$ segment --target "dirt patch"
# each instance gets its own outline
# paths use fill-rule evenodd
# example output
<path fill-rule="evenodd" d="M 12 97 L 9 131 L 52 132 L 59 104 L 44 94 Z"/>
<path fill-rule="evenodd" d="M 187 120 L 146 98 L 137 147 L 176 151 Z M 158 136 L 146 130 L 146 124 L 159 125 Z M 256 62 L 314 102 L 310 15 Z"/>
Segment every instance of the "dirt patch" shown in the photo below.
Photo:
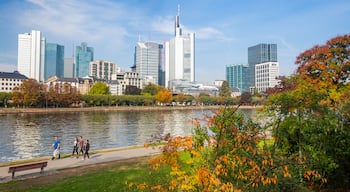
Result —
<path fill-rule="evenodd" d="M 80 166 L 81 167 L 70 168 L 58 170 L 54 172 L 44 174 L 43 176 L 38 176 L 14 181 L 16 182 L 11 182 L 7 183 L 0 187 L 0 192 L 9 188 L 22 190 L 31 186 L 40 186 L 49 184 L 74 176 L 81 176 L 87 174 L 93 173 L 98 171 L 102 168 L 106 168 L 117 165 L 130 162 L 139 164 L 144 163 L 148 161 L 150 157 L 138 157 L 140 158 L 135 158 L 123 160 L 114 161 L 95 164 Z M 126 166 L 120 166 L 120 167 L 112 169 L 116 171 L 125 169 L 129 168 Z"/>

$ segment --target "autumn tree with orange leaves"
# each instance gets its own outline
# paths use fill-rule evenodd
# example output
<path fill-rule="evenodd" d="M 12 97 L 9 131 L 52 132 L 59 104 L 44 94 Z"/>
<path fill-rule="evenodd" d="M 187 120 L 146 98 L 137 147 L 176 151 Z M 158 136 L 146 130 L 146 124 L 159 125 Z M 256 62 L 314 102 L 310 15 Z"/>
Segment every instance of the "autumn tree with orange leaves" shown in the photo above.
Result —
<path fill-rule="evenodd" d="M 300 54 L 297 58 L 296 63 L 298 67 L 296 74 L 282 81 L 282 85 L 269 96 L 266 105 L 266 110 L 273 119 L 273 132 L 275 139 L 275 143 L 279 150 L 285 155 L 289 156 L 302 163 L 302 166 L 296 166 L 294 171 L 299 173 L 300 182 L 308 185 L 310 189 L 319 190 L 329 189 L 331 191 L 348 189 L 350 186 L 350 165 L 349 161 L 350 157 L 350 120 L 349 116 L 350 100 L 350 35 L 345 35 L 336 37 L 330 40 L 324 45 L 318 45 Z M 309 182 L 309 179 L 319 175 L 323 182 Z M 305 173 L 303 169 L 307 167 L 313 171 Z"/>
<path fill-rule="evenodd" d="M 166 176 L 169 181 L 155 184 L 130 184 L 131 188 L 135 189 L 150 191 L 202 191 L 206 192 L 217 191 L 277 191 L 298 190 L 302 189 L 297 184 L 296 176 L 290 170 L 290 165 L 294 159 L 282 156 L 278 151 L 270 149 L 273 146 L 268 146 L 262 133 L 264 131 L 260 127 L 249 118 L 235 108 L 222 108 L 211 116 L 207 116 L 203 119 L 196 119 L 194 123 L 195 127 L 192 136 L 186 136 L 168 137 L 167 143 L 162 148 L 162 154 L 151 160 L 151 168 L 155 171 L 161 169 L 168 168 L 169 172 Z M 207 123 L 199 123 L 204 121 Z"/>
<path fill-rule="evenodd" d="M 173 97 L 172 92 L 171 93 L 168 89 L 164 89 L 159 91 L 158 92 L 155 97 L 156 97 L 156 99 L 159 103 L 163 104 L 170 103 L 173 101 Z"/>

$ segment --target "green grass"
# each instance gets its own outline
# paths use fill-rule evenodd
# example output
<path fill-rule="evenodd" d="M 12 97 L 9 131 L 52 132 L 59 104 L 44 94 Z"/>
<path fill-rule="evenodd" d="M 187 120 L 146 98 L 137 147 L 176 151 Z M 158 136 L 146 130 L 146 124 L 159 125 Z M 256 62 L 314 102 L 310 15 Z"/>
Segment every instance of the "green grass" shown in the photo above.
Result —
<path fill-rule="evenodd" d="M 24 188 L 22 183 L 27 181 L 13 181 L 6 183 L 0 184 L 0 191 L 7 191 L 11 192 L 20 191 L 48 191 L 52 192 L 57 191 L 89 191 L 93 192 L 108 191 L 135 191 L 135 188 L 130 188 L 128 184 L 132 183 L 136 184 L 145 183 L 151 184 L 156 182 L 161 183 L 166 182 L 167 177 L 163 177 L 170 171 L 166 169 L 155 172 L 150 173 L 150 169 L 147 160 L 143 159 L 135 162 L 122 162 L 114 165 L 106 166 L 96 170 L 89 171 L 85 174 L 67 177 L 56 181 L 50 181 L 50 184 L 40 185 L 29 185 Z"/>

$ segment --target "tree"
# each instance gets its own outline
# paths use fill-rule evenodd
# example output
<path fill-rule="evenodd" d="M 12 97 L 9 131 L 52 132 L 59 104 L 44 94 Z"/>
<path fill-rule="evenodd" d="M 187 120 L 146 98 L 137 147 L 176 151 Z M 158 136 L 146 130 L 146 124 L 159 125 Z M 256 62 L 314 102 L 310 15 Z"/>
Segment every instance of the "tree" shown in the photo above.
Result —
<path fill-rule="evenodd" d="M 157 183 L 150 185 L 146 184 L 134 185 L 130 185 L 137 188 L 156 189 L 159 191 L 264 191 L 277 191 L 296 190 L 300 189 L 292 180 L 292 173 L 289 169 L 288 160 L 281 157 L 278 151 L 272 150 L 265 144 L 259 145 L 259 143 L 265 139 L 260 137 L 261 131 L 258 125 L 253 122 L 235 108 L 221 108 L 215 115 L 201 120 L 196 118 L 193 136 L 177 136 L 165 135 L 163 139 L 167 142 L 162 148 L 162 154 L 151 160 L 151 168 L 156 171 L 162 168 L 167 168 L 168 172 L 167 177 L 169 182 Z M 214 134 L 209 134 L 209 130 Z"/>
<path fill-rule="evenodd" d="M 94 94 L 92 95 L 98 94 L 105 95 L 110 94 L 110 92 L 109 88 L 107 84 L 103 82 L 96 82 L 96 84 L 95 82 L 89 91 L 89 94 Z"/>
<path fill-rule="evenodd" d="M 326 45 L 316 46 L 300 54 L 297 58 L 296 62 L 299 66 L 296 74 L 282 82 L 283 87 L 269 96 L 266 105 L 267 112 L 273 120 L 273 134 L 275 138 L 275 144 L 286 156 L 293 157 L 298 164 L 295 169 L 299 174 L 299 180 L 307 182 L 319 191 L 326 182 L 329 189 L 348 189 L 350 186 L 350 165 L 347 159 L 350 159 L 350 132 L 347 113 L 343 106 L 349 106 L 348 99 L 343 100 L 349 96 L 350 84 L 345 79 L 349 77 L 348 73 L 350 65 L 350 35 L 344 35 L 329 40 Z M 320 181 L 313 183 L 308 181 L 313 177 L 317 177 Z M 310 172 L 305 172 L 305 168 L 314 171 Z"/>
<path fill-rule="evenodd" d="M 181 103 L 183 103 L 187 101 L 187 97 L 182 93 L 179 93 L 176 97 L 176 102 Z"/>
<path fill-rule="evenodd" d="M 222 85 L 220 89 L 219 96 L 226 97 L 231 97 L 231 89 L 227 81 L 223 81 Z"/>
<path fill-rule="evenodd" d="M 161 86 L 151 83 L 149 83 L 145 86 L 144 86 L 141 92 L 142 95 L 156 95 L 159 91 L 165 89 L 163 88 L 165 87 Z"/>
<path fill-rule="evenodd" d="M 250 92 L 246 92 L 242 93 L 242 94 L 240 98 L 240 104 L 244 105 L 248 105 L 252 103 L 252 96 Z"/>
<path fill-rule="evenodd" d="M 2 92 L 0 92 L 0 106 L 3 107 L 7 107 L 8 102 L 10 101 L 12 97 L 12 93 Z"/>
<path fill-rule="evenodd" d="M 13 100 L 16 105 L 22 104 L 25 106 L 29 107 L 33 107 L 37 105 L 39 100 L 40 94 L 40 84 L 34 79 L 27 79 L 23 81 L 20 87 L 13 90 L 14 94 L 13 95 Z"/>
<path fill-rule="evenodd" d="M 156 99 L 159 103 L 164 104 L 172 102 L 173 100 L 172 91 L 171 93 L 168 89 L 164 89 L 160 91 L 159 91 L 156 96 Z"/>

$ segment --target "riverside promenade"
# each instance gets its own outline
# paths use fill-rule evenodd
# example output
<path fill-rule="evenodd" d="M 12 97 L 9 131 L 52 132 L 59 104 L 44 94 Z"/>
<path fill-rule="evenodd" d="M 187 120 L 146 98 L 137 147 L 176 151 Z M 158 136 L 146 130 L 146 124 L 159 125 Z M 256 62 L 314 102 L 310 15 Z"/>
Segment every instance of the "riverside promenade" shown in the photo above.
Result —
<path fill-rule="evenodd" d="M 43 174 L 40 174 L 40 168 L 24 171 L 16 172 L 14 180 L 19 179 L 23 179 L 36 177 L 43 176 L 56 173 L 63 169 L 78 167 L 92 164 L 96 164 L 114 161 L 131 159 L 133 158 L 150 156 L 155 155 L 160 153 L 159 147 L 153 147 L 155 148 L 149 147 L 147 148 L 139 146 L 141 147 L 127 148 L 122 148 L 114 150 L 102 152 L 95 153 L 91 154 L 89 159 L 82 160 L 82 156 L 80 154 L 80 158 L 73 158 L 69 156 L 65 158 L 50 160 L 51 156 L 37 161 L 33 160 L 31 163 L 47 161 L 48 163 L 47 167 L 44 168 Z M 12 180 L 12 174 L 8 173 L 9 167 L 14 165 L 8 165 L 0 167 L 0 183 L 7 182 Z M 20 165 L 19 163 L 15 165 Z"/>

